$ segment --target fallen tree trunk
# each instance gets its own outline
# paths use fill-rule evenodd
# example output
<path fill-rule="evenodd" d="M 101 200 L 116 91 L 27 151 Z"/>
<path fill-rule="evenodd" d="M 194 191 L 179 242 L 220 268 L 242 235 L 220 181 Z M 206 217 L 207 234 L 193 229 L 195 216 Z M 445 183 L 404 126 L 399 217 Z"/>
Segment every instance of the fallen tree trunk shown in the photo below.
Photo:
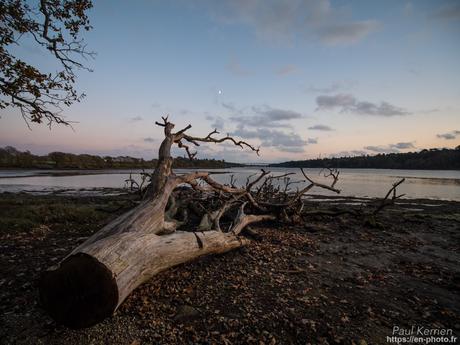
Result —
<path fill-rule="evenodd" d="M 159 272 L 171 267 L 191 260 L 203 255 L 225 252 L 245 244 L 247 240 L 243 239 L 232 233 L 225 233 L 218 231 L 210 231 L 195 233 L 179 231 L 171 234 L 160 236 L 150 233 L 128 232 L 110 236 L 93 243 L 85 244 L 63 261 L 57 269 L 47 272 L 42 278 L 40 286 L 40 294 L 42 305 L 56 321 L 72 328 L 79 328 L 91 326 L 110 316 L 131 292 L 138 286 Z"/>
<path fill-rule="evenodd" d="M 218 229 L 196 232 L 176 231 L 177 221 L 165 219 L 165 210 L 169 198 L 176 187 L 181 184 L 188 183 L 197 186 L 194 182 L 197 178 L 208 177 L 209 173 L 201 172 L 178 176 L 171 172 L 172 159 L 170 155 L 171 144 L 178 143 L 182 148 L 180 141 L 184 136 L 184 130 L 176 133 L 171 132 L 174 125 L 164 118 L 165 138 L 160 148 L 158 164 L 152 177 L 152 182 L 141 204 L 114 220 L 75 249 L 56 267 L 50 269 L 42 275 L 39 286 L 41 304 L 57 322 L 72 328 L 82 328 L 96 324 L 112 314 L 130 293 L 138 286 L 159 272 L 168 268 L 191 260 L 206 254 L 222 253 L 244 245 L 248 241 L 238 235 L 247 224 L 275 218 L 270 215 L 246 215 L 241 211 L 229 232 L 223 232 Z M 208 136 L 204 141 L 216 140 Z M 225 187 L 215 182 L 216 186 Z M 201 139 L 194 137 L 193 141 Z"/>
<path fill-rule="evenodd" d="M 302 210 L 301 196 L 313 187 L 317 186 L 339 192 L 334 186 L 337 179 L 335 175 L 332 186 L 317 184 L 305 176 L 310 185 L 290 195 L 287 188 L 291 182 L 287 181 L 284 189 L 274 186 L 273 180 L 282 178 L 287 179 L 286 175 L 265 177 L 269 173 L 262 170 L 260 176 L 251 182 L 249 177 L 245 187 L 236 188 L 233 184 L 223 185 L 213 180 L 208 172 L 195 172 L 183 175 L 176 175 L 171 171 L 172 159 L 169 153 L 173 144 L 185 149 L 191 159 L 195 156 L 182 141 L 186 141 L 198 146 L 198 142 L 217 142 L 230 141 L 241 148 L 247 147 L 258 153 L 257 149 L 242 141 L 237 141 L 228 136 L 218 139 L 211 137 L 217 130 L 202 138 L 185 135 L 190 126 L 172 134 L 173 124 L 163 117 L 163 123 L 156 123 L 164 128 L 165 138 L 160 146 L 158 162 L 142 202 L 136 207 L 115 219 L 76 248 L 58 266 L 53 267 L 42 275 L 39 286 L 41 304 L 57 322 L 72 328 L 90 327 L 112 314 L 135 288 L 161 271 L 204 255 L 226 252 L 246 244 L 248 240 L 238 235 L 249 224 L 262 221 L 280 219 L 287 221 L 296 217 Z M 177 227 L 183 223 L 173 218 L 178 208 L 176 201 L 166 210 L 176 188 L 185 183 L 221 204 L 218 209 L 206 211 L 203 215 L 198 232 L 176 231 Z M 220 218 L 235 205 L 241 205 L 227 231 L 221 231 Z M 244 209 L 247 204 L 257 214 L 245 214 Z M 251 190 L 259 183 L 257 191 Z"/>
<path fill-rule="evenodd" d="M 248 241 L 238 236 L 247 224 L 275 218 L 269 215 L 247 215 L 240 211 L 230 232 L 212 230 L 197 232 L 174 231 L 174 223 L 164 220 L 166 202 L 169 196 L 176 185 L 207 173 L 193 173 L 188 175 L 169 178 L 161 193 L 154 198 L 144 201 L 138 206 L 114 220 L 79 246 L 58 266 L 44 273 L 40 282 L 40 297 L 42 305 L 56 321 L 72 328 L 79 328 L 91 326 L 110 316 L 131 292 L 138 286 L 159 272 L 166 269 L 207 254 L 222 253 L 244 245 Z"/>

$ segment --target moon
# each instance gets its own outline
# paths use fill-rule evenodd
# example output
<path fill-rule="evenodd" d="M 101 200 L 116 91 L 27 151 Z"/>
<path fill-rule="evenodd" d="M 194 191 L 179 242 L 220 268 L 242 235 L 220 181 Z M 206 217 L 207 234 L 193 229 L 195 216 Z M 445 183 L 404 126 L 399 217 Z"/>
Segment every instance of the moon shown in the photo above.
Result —
<path fill-rule="evenodd" d="M 222 94 L 222 90 L 218 90 L 218 94 L 221 95 Z"/>

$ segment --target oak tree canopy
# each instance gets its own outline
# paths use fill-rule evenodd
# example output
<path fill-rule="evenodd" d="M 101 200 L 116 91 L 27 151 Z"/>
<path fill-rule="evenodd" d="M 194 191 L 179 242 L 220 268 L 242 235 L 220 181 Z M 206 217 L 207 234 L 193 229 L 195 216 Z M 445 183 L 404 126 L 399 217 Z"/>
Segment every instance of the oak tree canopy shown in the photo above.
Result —
<path fill-rule="evenodd" d="M 26 122 L 45 123 L 50 127 L 52 123 L 70 125 L 62 114 L 63 108 L 81 100 L 85 96 L 74 88 L 76 77 L 75 71 L 79 69 L 90 70 L 85 64 L 86 60 L 95 54 L 87 50 L 84 41 L 81 37 L 81 32 L 92 29 L 86 12 L 93 6 L 91 0 L 45 0 L 35 1 L 13 0 L 0 0 L 0 108 L 2 112 L 7 108 L 17 108 Z M 54 71 L 46 71 L 35 64 L 28 62 L 22 57 L 17 56 L 17 47 L 22 45 L 30 42 L 52 55 L 58 62 L 58 69 Z"/>

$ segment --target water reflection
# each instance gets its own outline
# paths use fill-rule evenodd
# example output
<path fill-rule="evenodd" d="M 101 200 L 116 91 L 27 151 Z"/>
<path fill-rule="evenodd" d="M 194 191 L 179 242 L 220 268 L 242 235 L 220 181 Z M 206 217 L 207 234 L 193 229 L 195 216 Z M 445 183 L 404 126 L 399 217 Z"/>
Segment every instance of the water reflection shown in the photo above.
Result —
<path fill-rule="evenodd" d="M 397 170 L 389 169 L 342 169 L 336 187 L 342 190 L 341 195 L 363 197 L 382 197 L 395 181 L 403 177 L 407 179 L 398 189 L 398 193 L 405 193 L 407 198 L 428 198 L 454 200 L 460 201 L 460 171 Z M 69 189 L 108 188 L 122 188 L 125 180 L 131 172 L 137 180 L 141 170 L 72 171 L 0 170 L 0 192 L 7 191 L 12 192 Z M 256 168 L 234 168 L 230 169 L 213 170 L 213 178 L 222 183 L 228 183 L 232 174 L 237 181 L 236 185 L 244 185 L 249 176 L 261 171 Z M 295 173 L 289 177 L 293 180 L 300 180 L 304 179 L 299 169 L 275 168 L 269 168 L 273 174 Z M 305 169 L 312 179 L 322 183 L 329 182 L 323 176 L 320 169 Z M 318 189 L 313 189 L 310 194 L 316 194 L 335 195 L 332 192 Z M 191 171 L 190 169 L 177 169 L 175 173 L 185 173 Z M 301 184 L 297 185 L 301 189 Z"/>

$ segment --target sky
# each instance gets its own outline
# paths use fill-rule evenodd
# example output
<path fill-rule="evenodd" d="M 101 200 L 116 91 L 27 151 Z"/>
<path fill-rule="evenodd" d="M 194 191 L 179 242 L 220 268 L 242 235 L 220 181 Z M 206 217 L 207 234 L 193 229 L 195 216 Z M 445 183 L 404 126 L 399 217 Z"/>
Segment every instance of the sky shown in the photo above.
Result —
<path fill-rule="evenodd" d="M 38 154 L 56 151 L 118 156 L 127 155 L 149 159 L 157 157 L 157 150 L 163 137 L 162 128 L 153 124 L 167 113 L 178 129 L 192 124 L 189 134 L 204 135 L 216 128 L 224 135 L 228 133 L 261 147 L 259 156 L 230 145 L 201 145 L 196 158 L 214 158 L 237 162 L 275 162 L 323 157 L 416 151 L 427 148 L 456 147 L 460 142 L 460 1 L 347 1 L 309 0 L 157 1 L 151 0 L 119 1 L 97 0 L 89 13 L 93 29 L 82 35 L 89 49 L 98 54 L 86 63 L 94 72 L 79 71 L 76 88 L 87 95 L 83 101 L 64 110 L 65 118 L 75 122 L 72 127 L 33 125 L 30 130 L 15 109 L 2 110 L 0 121 L 0 146 L 9 145 Z M 57 68 L 52 57 L 26 39 L 16 53 L 27 61 L 49 69 Z M 184 152 L 177 148 L 172 155 L 184 156 Z"/>

